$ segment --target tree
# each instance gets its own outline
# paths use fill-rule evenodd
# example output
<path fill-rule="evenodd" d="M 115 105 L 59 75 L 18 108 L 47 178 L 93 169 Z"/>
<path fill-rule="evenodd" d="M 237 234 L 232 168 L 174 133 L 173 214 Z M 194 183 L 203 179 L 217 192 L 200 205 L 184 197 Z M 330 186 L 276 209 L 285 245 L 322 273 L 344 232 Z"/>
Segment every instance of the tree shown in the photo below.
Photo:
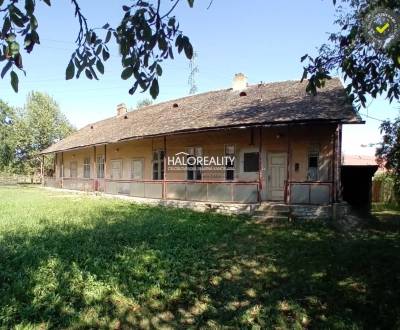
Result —
<path fill-rule="evenodd" d="M 398 15 L 399 5 L 399 0 L 341 0 L 339 5 L 333 0 L 338 18 L 334 23 L 339 27 L 339 31 L 330 35 L 328 43 L 324 44 L 319 48 L 318 55 L 314 58 L 306 54 L 300 59 L 308 62 L 304 68 L 303 79 L 308 78 L 307 91 L 315 94 L 318 88 L 323 87 L 325 79 L 330 79 L 332 72 L 338 70 L 342 72 L 347 83 L 346 91 L 358 107 L 365 106 L 367 94 L 373 97 L 384 94 L 390 101 L 399 100 L 400 94 L 399 76 L 400 62 L 400 57 L 399 31 L 393 31 L 392 38 L 380 42 L 374 34 L 380 33 L 392 25 L 386 24 L 379 27 L 384 12 L 394 16 Z M 400 20 L 396 17 L 395 18 L 400 25 Z"/>
<path fill-rule="evenodd" d="M 65 116 L 60 110 L 58 105 L 51 97 L 46 94 L 38 92 L 33 92 L 28 95 L 26 104 L 24 109 L 20 110 L 16 118 L 13 128 L 14 133 L 13 137 L 15 149 L 14 152 L 15 156 L 14 167 L 18 172 L 31 173 L 35 172 L 38 168 L 40 164 L 39 156 L 39 152 L 72 133 L 74 129 Z"/>
<path fill-rule="evenodd" d="M 104 73 L 104 64 L 110 57 L 108 44 L 112 39 L 118 44 L 120 51 L 122 68 L 121 79 L 132 79 L 133 83 L 128 93 L 134 94 L 139 86 L 144 92 L 149 89 L 152 97 L 156 98 L 159 93 L 158 79 L 163 73 L 161 64 L 166 58 L 174 59 L 174 46 L 180 54 L 183 51 L 189 60 L 193 55 L 193 48 L 188 37 L 183 34 L 176 19 L 172 14 L 177 5 L 182 0 L 148 2 L 141 0 L 136 0 L 131 4 L 122 6 L 122 18 L 120 24 L 116 27 L 112 27 L 107 23 L 98 29 L 90 27 L 87 19 L 83 13 L 77 0 L 70 0 L 80 27 L 76 42 L 77 48 L 72 54 L 66 69 L 66 79 L 79 78 L 83 72 L 88 79 L 98 79 L 98 75 Z M 5 63 L 1 73 L 1 78 L 5 78 L 5 73 L 10 72 L 11 84 L 14 91 L 18 91 L 19 78 L 17 74 L 18 70 L 24 72 L 21 50 L 22 43 L 28 54 L 34 50 L 35 45 L 40 44 L 40 37 L 37 29 L 40 23 L 35 15 L 37 5 L 44 3 L 50 7 L 52 0 L 43 0 L 39 1 L 31 0 L 20 1 L 16 0 L 0 0 L 0 11 L 3 15 L 3 25 L 1 31 L 0 61 Z M 194 0 L 187 0 L 189 7 L 193 6 Z"/>
<path fill-rule="evenodd" d="M 15 113 L 14 109 L 4 102 L 0 100 L 0 172 L 7 170 L 12 161 L 13 157 L 13 148 L 11 136 L 12 136 L 12 127 L 15 117 Z"/>
<path fill-rule="evenodd" d="M 394 179 L 394 184 L 396 196 L 398 201 L 400 198 L 400 117 L 392 122 L 386 121 L 381 124 L 380 128 L 383 135 L 383 139 L 380 147 L 377 148 L 376 154 L 379 162 L 383 163 L 390 172 Z"/>

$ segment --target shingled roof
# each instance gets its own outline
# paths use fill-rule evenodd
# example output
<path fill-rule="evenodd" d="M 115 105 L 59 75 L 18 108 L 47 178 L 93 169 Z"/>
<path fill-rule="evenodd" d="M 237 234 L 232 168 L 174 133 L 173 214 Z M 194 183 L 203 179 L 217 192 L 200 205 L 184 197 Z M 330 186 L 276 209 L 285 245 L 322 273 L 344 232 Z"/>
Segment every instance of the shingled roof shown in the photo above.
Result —
<path fill-rule="evenodd" d="M 356 113 L 346 96 L 344 89 L 339 79 L 333 79 L 326 82 L 326 86 L 318 92 L 316 96 L 309 95 L 305 92 L 306 82 L 289 81 L 255 85 L 250 86 L 245 89 L 245 95 L 241 96 L 240 92 L 229 89 L 209 92 L 160 103 L 129 112 L 124 116 L 115 116 L 86 126 L 64 139 L 47 148 L 41 153 L 49 153 L 100 144 L 111 143 L 131 139 L 165 135 L 174 133 L 213 129 L 227 127 L 263 125 L 325 121 L 335 121 L 343 123 L 362 123 L 360 116 Z"/>

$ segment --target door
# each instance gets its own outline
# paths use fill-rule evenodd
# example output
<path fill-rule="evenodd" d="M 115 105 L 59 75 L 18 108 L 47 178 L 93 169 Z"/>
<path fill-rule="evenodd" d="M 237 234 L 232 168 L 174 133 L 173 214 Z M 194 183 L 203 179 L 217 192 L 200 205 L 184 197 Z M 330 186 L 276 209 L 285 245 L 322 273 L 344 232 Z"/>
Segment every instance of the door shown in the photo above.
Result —
<path fill-rule="evenodd" d="M 267 172 L 268 170 L 267 181 L 267 199 L 275 201 L 284 201 L 285 183 L 287 175 L 287 153 L 268 153 L 268 165 Z"/>

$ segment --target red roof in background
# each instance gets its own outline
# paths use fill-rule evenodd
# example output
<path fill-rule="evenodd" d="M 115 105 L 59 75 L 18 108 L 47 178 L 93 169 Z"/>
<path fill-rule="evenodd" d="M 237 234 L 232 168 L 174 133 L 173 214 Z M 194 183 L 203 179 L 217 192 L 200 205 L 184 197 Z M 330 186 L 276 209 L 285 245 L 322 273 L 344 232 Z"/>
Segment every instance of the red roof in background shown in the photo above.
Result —
<path fill-rule="evenodd" d="M 359 155 L 343 155 L 342 165 L 353 166 L 379 166 L 378 171 L 378 172 L 382 172 L 387 170 L 384 168 L 384 164 L 378 164 L 375 156 Z"/>

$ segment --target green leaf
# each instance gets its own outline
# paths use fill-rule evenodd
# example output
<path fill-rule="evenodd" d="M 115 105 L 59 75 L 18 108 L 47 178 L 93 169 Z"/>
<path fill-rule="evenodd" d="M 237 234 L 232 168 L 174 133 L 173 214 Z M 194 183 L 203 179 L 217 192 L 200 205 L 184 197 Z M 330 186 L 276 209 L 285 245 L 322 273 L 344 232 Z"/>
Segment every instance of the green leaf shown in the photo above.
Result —
<path fill-rule="evenodd" d="M 27 14 L 31 15 L 34 11 L 34 1 L 32 0 L 25 0 L 25 9 L 27 13 Z"/>
<path fill-rule="evenodd" d="M 96 63 L 96 67 L 98 71 L 102 74 L 104 74 L 104 66 L 103 64 L 99 59 Z"/>
<path fill-rule="evenodd" d="M 159 86 L 158 81 L 157 79 L 153 79 L 150 89 L 150 93 L 153 99 L 156 99 L 159 93 Z"/>
<path fill-rule="evenodd" d="M 85 73 L 88 79 L 92 80 L 93 78 L 93 76 L 90 70 L 88 68 L 87 70 L 86 68 Z"/>
<path fill-rule="evenodd" d="M 132 67 L 128 67 L 124 69 L 121 74 L 121 78 L 125 80 L 129 79 L 132 76 L 133 72 L 133 68 Z"/>
<path fill-rule="evenodd" d="M 156 70 L 158 76 L 162 76 L 162 71 L 163 73 L 162 68 L 159 64 L 158 64 L 157 63 Z"/>
<path fill-rule="evenodd" d="M 2 29 L 2 33 L 3 35 L 7 35 L 7 34 L 11 27 L 11 23 L 9 17 L 6 17 L 4 21 L 4 23 Z"/>
<path fill-rule="evenodd" d="M 105 49 L 103 49 L 102 53 L 103 61 L 107 61 L 108 60 L 110 56 L 109 52 Z"/>
<path fill-rule="evenodd" d="M 112 32 L 110 31 L 108 31 L 105 39 L 105 43 L 108 43 L 110 41 L 112 34 Z"/>
<path fill-rule="evenodd" d="M 49 6 L 51 6 L 50 0 L 42 0 Z"/>
<path fill-rule="evenodd" d="M 12 62 L 10 59 L 5 66 L 3 68 L 1 72 L 1 78 L 3 79 L 5 75 L 12 66 Z"/>
<path fill-rule="evenodd" d="M 19 54 L 20 47 L 18 43 L 14 41 L 15 42 L 10 43 L 9 45 L 9 49 L 11 56 L 15 56 L 15 55 Z"/>
<path fill-rule="evenodd" d="M 69 80 L 73 78 L 75 73 L 75 67 L 73 61 L 71 60 L 68 65 L 66 69 L 66 80 Z"/>
<path fill-rule="evenodd" d="M 38 22 L 35 16 L 33 15 L 32 14 L 30 21 L 31 27 L 33 30 L 37 29 L 38 25 Z"/>
<path fill-rule="evenodd" d="M 187 0 L 190 7 L 192 8 L 194 4 L 194 0 Z"/>
<path fill-rule="evenodd" d="M 19 81 L 18 75 L 13 71 L 12 70 L 10 74 L 11 78 L 11 85 L 14 90 L 17 94 L 18 91 L 18 87 Z"/>

